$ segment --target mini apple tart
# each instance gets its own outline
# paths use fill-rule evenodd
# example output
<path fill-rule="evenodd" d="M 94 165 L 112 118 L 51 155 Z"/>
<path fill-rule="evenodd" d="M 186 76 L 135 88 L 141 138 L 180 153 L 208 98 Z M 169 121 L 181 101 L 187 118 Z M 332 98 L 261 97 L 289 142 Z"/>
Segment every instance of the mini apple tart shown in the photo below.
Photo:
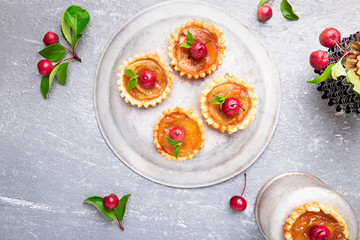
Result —
<path fill-rule="evenodd" d="M 125 103 L 129 102 L 133 105 L 137 105 L 140 109 L 143 105 L 147 109 L 149 105 L 154 106 L 158 103 L 161 103 L 163 99 L 166 99 L 168 94 L 171 92 L 170 88 L 173 84 L 173 80 L 174 76 L 170 66 L 166 64 L 163 58 L 158 56 L 157 53 L 152 53 L 148 52 L 140 55 L 136 55 L 123 62 L 123 63 L 119 68 L 120 71 L 117 75 L 119 79 L 117 82 L 121 97 L 125 98 Z"/>
<path fill-rule="evenodd" d="M 337 210 L 330 206 L 329 205 L 325 206 L 316 202 L 311 202 L 313 203 L 308 203 L 298 208 L 289 215 L 291 216 L 287 219 L 287 223 L 284 227 L 284 236 L 286 240 L 308 240 L 317 239 L 340 240 L 348 240 L 349 236 L 349 232 L 347 228 L 346 223 L 343 216 L 339 214 Z"/>
<path fill-rule="evenodd" d="M 217 70 L 218 66 L 222 64 L 222 58 L 224 58 L 224 52 L 226 48 L 225 41 L 222 36 L 222 32 L 217 29 L 211 22 L 207 23 L 195 20 L 192 22 L 188 22 L 175 29 L 175 32 L 171 33 L 171 40 L 169 38 L 168 55 L 171 60 L 171 63 L 176 71 L 180 71 L 180 75 L 182 76 L 186 74 L 190 80 L 193 76 L 196 80 L 200 77 L 204 78 L 206 74 L 210 75 Z"/>
<path fill-rule="evenodd" d="M 205 129 L 201 119 L 194 113 L 192 109 L 185 110 L 184 108 L 176 107 L 176 108 L 164 111 L 162 116 L 160 116 L 155 128 L 153 137 L 155 146 L 162 156 L 165 156 L 167 160 L 176 160 L 181 161 L 189 159 L 195 156 L 204 145 L 205 137 Z"/>
<path fill-rule="evenodd" d="M 249 82 L 242 80 L 235 76 L 231 76 L 226 73 L 224 77 L 218 77 L 211 82 L 207 84 L 205 89 L 201 91 L 200 102 L 201 112 L 206 122 L 211 126 L 223 132 L 226 130 L 229 134 L 231 134 L 241 129 L 247 128 L 249 123 L 255 119 L 256 109 L 258 103 L 258 99 L 257 95 L 254 91 L 254 86 L 250 86 Z"/>

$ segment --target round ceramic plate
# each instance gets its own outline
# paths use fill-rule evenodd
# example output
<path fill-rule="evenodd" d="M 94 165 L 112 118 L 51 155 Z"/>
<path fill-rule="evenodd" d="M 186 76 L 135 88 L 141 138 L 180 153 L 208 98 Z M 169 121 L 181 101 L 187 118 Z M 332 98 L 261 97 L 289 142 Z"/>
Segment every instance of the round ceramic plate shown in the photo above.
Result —
<path fill-rule="evenodd" d="M 281 93 L 278 72 L 269 52 L 262 41 L 253 31 L 234 15 L 216 6 L 206 3 L 190 1 L 172 1 L 151 7 L 140 13 L 124 24 L 110 41 L 102 56 L 97 70 L 94 89 L 94 101 L 96 117 L 101 131 L 106 141 L 114 153 L 130 168 L 142 176 L 155 182 L 174 187 L 189 188 L 208 186 L 224 181 L 239 174 L 251 165 L 261 154 L 270 140 L 275 129 L 279 114 Z M 135 106 L 125 103 L 117 88 L 117 77 L 118 67 L 124 61 L 136 54 L 151 51 L 155 51 L 169 63 L 166 50 L 171 33 L 179 26 L 194 19 L 212 22 L 223 34 L 227 47 L 223 63 L 216 72 L 204 79 L 190 80 L 173 71 L 175 75 L 174 84 L 167 99 L 154 107 L 139 109 Z M 153 129 L 159 117 L 163 111 L 177 106 L 187 108 L 192 108 L 201 117 L 199 100 L 200 92 L 213 78 L 226 73 L 238 76 L 249 81 L 256 86 L 255 91 L 259 97 L 259 103 L 257 109 L 257 117 L 246 130 L 241 130 L 231 135 L 216 130 L 204 123 L 206 130 L 206 136 L 205 147 L 192 159 L 185 161 L 168 161 L 157 152 L 153 140 Z"/>

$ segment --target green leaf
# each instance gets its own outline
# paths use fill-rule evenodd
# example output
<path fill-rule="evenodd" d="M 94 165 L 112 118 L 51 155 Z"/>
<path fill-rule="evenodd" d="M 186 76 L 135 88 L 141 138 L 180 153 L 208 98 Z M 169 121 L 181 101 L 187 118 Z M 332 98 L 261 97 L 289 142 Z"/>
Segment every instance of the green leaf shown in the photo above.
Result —
<path fill-rule="evenodd" d="M 49 76 L 43 76 L 41 81 L 40 88 L 42 94 L 44 99 L 47 99 L 48 98 L 49 86 Z"/>
<path fill-rule="evenodd" d="M 317 84 L 322 82 L 326 80 L 327 78 L 331 77 L 332 71 L 332 67 L 336 64 L 334 63 L 335 64 L 330 64 L 321 75 L 317 77 L 312 80 L 307 81 L 307 83 Z"/>
<path fill-rule="evenodd" d="M 172 146 L 175 147 L 180 144 L 182 143 L 180 142 L 179 142 L 176 140 L 170 138 L 166 138 L 167 142 Z"/>
<path fill-rule="evenodd" d="M 127 75 L 127 76 L 131 78 L 131 77 L 136 76 L 136 73 L 131 69 L 127 69 L 125 70 Z"/>
<path fill-rule="evenodd" d="M 358 94 L 360 94 L 360 79 L 358 75 L 356 74 L 354 70 L 351 70 L 347 72 L 347 76 L 346 78 L 347 82 L 351 83 L 353 85 L 352 87 L 354 91 Z"/>
<path fill-rule="evenodd" d="M 66 84 L 67 72 L 68 67 L 69 63 L 70 62 L 66 62 L 61 64 L 60 63 L 59 68 L 57 72 L 56 77 L 58 81 L 61 85 L 65 85 Z"/>
<path fill-rule="evenodd" d="M 49 92 L 50 90 L 50 89 L 52 85 L 53 81 L 60 66 L 61 65 L 56 65 L 51 72 L 49 76 Z"/>
<path fill-rule="evenodd" d="M 58 61 L 64 57 L 66 53 L 66 49 L 61 44 L 57 43 L 56 43 L 46 47 L 40 51 L 39 52 L 40 55 L 49 60 L 54 62 Z"/>
<path fill-rule="evenodd" d="M 61 29 L 63 37 L 65 38 L 68 43 L 71 43 L 71 30 L 70 26 L 66 20 L 65 17 L 65 10 L 61 17 Z"/>
<path fill-rule="evenodd" d="M 345 76 L 347 75 L 345 69 L 342 64 L 342 59 L 344 58 L 341 58 L 332 68 L 332 77 L 336 80 L 337 80 L 339 76 Z"/>
<path fill-rule="evenodd" d="M 131 77 L 128 83 L 128 89 L 130 90 L 136 87 L 136 86 L 138 82 L 138 77 L 137 75 L 132 77 Z"/>
<path fill-rule="evenodd" d="M 86 27 L 90 20 L 90 16 L 86 10 L 78 6 L 70 6 L 65 12 L 65 18 L 68 23 L 73 30 L 75 35 L 78 36 L 81 34 L 81 33 Z"/>
<path fill-rule="evenodd" d="M 71 43 L 72 49 L 75 49 L 79 40 L 82 38 L 83 34 L 79 34 L 79 36 L 75 36 L 71 39 Z"/>
<path fill-rule="evenodd" d="M 179 48 L 183 47 L 184 48 L 192 48 L 190 47 L 192 46 L 187 43 L 182 43 L 179 47 Z"/>
<path fill-rule="evenodd" d="M 259 8 L 267 2 L 270 0 L 261 0 L 258 5 L 258 9 Z"/>
<path fill-rule="evenodd" d="M 223 104 L 227 98 L 219 95 L 215 95 L 215 94 L 213 95 L 214 97 L 211 103 L 212 104 L 219 104 L 221 109 Z"/>
<path fill-rule="evenodd" d="M 180 146 L 177 146 L 174 151 L 174 154 L 177 160 L 178 156 L 180 150 Z"/>
<path fill-rule="evenodd" d="M 88 203 L 94 206 L 100 210 L 103 214 L 103 215 L 112 221 L 116 220 L 115 219 L 115 215 L 114 211 L 106 209 L 103 204 L 103 197 L 96 196 L 88 198 L 83 202 Z"/>
<path fill-rule="evenodd" d="M 294 12 L 292 8 L 292 7 L 287 0 L 282 0 L 281 5 L 280 3 L 280 8 L 282 13 L 284 17 L 292 20 L 298 20 L 299 18 Z"/>
<path fill-rule="evenodd" d="M 117 218 L 118 216 L 119 221 L 122 221 L 124 216 L 125 211 L 127 202 L 129 197 L 132 195 L 130 194 L 126 195 L 124 195 L 119 201 L 119 203 L 115 210 L 116 212 Z"/>
<path fill-rule="evenodd" d="M 187 30 L 187 37 L 186 35 L 188 42 L 188 43 L 190 46 L 193 45 L 194 41 L 194 37 L 193 36 L 189 30 Z"/>

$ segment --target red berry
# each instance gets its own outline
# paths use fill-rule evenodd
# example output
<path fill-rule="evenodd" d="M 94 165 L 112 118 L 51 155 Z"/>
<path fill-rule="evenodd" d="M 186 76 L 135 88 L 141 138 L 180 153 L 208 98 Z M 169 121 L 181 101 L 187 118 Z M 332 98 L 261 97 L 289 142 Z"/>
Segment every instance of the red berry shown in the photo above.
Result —
<path fill-rule="evenodd" d="M 259 9 L 258 7 L 257 16 L 259 21 L 264 22 L 268 21 L 272 16 L 272 8 L 270 6 L 266 5 L 262 5 Z"/>
<path fill-rule="evenodd" d="M 320 70 L 326 67 L 327 66 L 329 61 L 328 56 L 326 52 L 322 50 L 319 50 L 312 52 L 309 59 L 310 65 L 317 70 Z"/>
<path fill-rule="evenodd" d="M 50 31 L 48 32 L 44 35 L 43 41 L 46 46 L 54 44 L 58 42 L 58 35 L 55 33 Z"/>
<path fill-rule="evenodd" d="M 233 196 L 230 200 L 229 205 L 230 203 L 230 208 L 235 211 L 241 212 L 245 210 L 247 206 L 247 202 L 242 196 L 245 190 L 246 186 L 246 172 L 244 175 L 245 181 L 242 193 L 241 192 L 241 196 Z"/>
<path fill-rule="evenodd" d="M 171 138 L 179 142 L 182 142 L 183 141 L 185 137 L 185 133 L 183 129 L 178 127 L 175 127 L 171 129 L 170 136 Z"/>
<path fill-rule="evenodd" d="M 333 28 L 327 28 L 320 34 L 319 39 L 320 43 L 325 47 L 331 48 L 335 46 L 341 39 L 341 35 L 339 31 L 337 29 Z"/>
<path fill-rule="evenodd" d="M 37 65 L 39 73 L 44 76 L 49 76 L 52 70 L 53 70 L 52 66 L 52 62 L 48 60 L 42 59 L 44 60 L 40 60 Z"/>
<path fill-rule="evenodd" d="M 243 197 L 239 196 L 233 196 L 230 200 L 230 208 L 235 211 L 241 212 L 245 210 L 247 206 L 247 202 L 246 201 Z"/>
<path fill-rule="evenodd" d="M 240 109 L 240 103 L 238 99 L 234 98 L 227 98 L 223 104 L 222 107 L 223 112 L 228 115 L 235 115 Z"/>
<path fill-rule="evenodd" d="M 200 60 L 207 56 L 207 48 L 205 44 L 201 42 L 197 41 L 195 41 L 192 45 L 190 49 L 191 56 L 196 60 Z"/>
<path fill-rule="evenodd" d="M 315 225 L 310 229 L 309 233 L 311 240 L 330 240 L 331 235 L 330 232 L 330 231 L 326 226 L 322 225 Z"/>
<path fill-rule="evenodd" d="M 119 200 L 117 196 L 118 195 L 112 194 L 109 195 L 103 198 L 103 205 L 104 205 L 106 209 L 111 210 L 117 207 L 119 202 Z"/>
<path fill-rule="evenodd" d="M 156 76 L 155 75 L 152 71 L 148 70 L 145 70 L 140 74 L 139 79 L 140 84 L 145 88 L 152 88 L 155 84 L 156 80 Z"/>

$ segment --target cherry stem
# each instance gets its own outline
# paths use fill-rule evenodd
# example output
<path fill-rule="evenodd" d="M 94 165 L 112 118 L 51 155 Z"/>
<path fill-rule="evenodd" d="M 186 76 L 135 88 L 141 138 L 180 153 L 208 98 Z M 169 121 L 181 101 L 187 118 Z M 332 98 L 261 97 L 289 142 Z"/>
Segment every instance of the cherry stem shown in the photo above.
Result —
<path fill-rule="evenodd" d="M 206 44 L 212 41 L 210 40 L 209 40 L 203 45 L 208 45 Z"/>
<path fill-rule="evenodd" d="M 246 181 L 247 183 L 246 179 L 246 175 L 248 174 L 244 173 L 245 182 L 244 185 L 243 190 L 241 194 L 241 198 L 242 197 L 246 187 Z"/>
<path fill-rule="evenodd" d="M 235 104 L 235 105 L 240 107 L 244 112 L 246 110 L 239 105 L 240 104 Z"/>
<path fill-rule="evenodd" d="M 339 48 L 341 48 L 344 53 L 347 53 L 347 51 L 345 47 L 339 42 L 335 43 L 337 44 Z"/>
<path fill-rule="evenodd" d="M 75 50 L 74 48 L 72 52 L 70 49 L 69 49 L 65 47 L 64 47 L 67 51 L 73 54 L 73 58 L 78 61 L 81 62 L 82 62 L 81 58 L 77 55 Z"/>
<path fill-rule="evenodd" d="M 123 232 L 124 230 L 124 228 L 118 218 L 116 212 L 114 208 L 114 212 L 116 219 L 115 219 L 119 227 Z"/>
<path fill-rule="evenodd" d="M 275 0 L 274 0 L 268 5 L 271 6 L 272 4 Z"/>
<path fill-rule="evenodd" d="M 70 62 L 76 59 L 73 57 L 72 58 L 68 58 L 64 59 L 60 62 L 54 65 L 54 67 L 64 62 L 65 61 L 70 60 Z"/>

